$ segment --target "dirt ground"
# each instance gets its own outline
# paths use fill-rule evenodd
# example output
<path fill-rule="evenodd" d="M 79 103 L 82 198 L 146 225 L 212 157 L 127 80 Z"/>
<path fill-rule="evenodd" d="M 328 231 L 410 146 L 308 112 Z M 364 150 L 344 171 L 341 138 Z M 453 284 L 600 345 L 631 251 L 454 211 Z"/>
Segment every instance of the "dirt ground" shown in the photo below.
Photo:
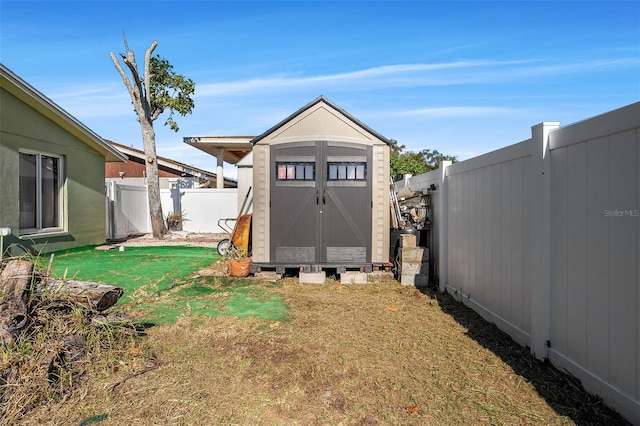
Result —
<path fill-rule="evenodd" d="M 465 359 L 469 354 L 467 345 L 472 344 L 471 360 L 463 361 L 484 372 L 475 392 L 486 395 L 496 392 L 495 398 L 509 401 L 510 409 L 502 407 L 498 404 L 467 400 L 471 406 L 482 406 L 477 419 L 471 422 L 473 415 L 468 412 L 457 420 L 449 414 L 443 417 L 428 415 L 430 402 L 419 407 L 410 403 L 420 400 L 417 394 L 402 402 L 405 406 L 400 416 L 389 415 L 386 423 L 384 416 L 367 414 L 356 422 L 357 414 L 353 417 L 338 417 L 340 424 L 561 424 L 596 425 L 624 425 L 628 424 L 622 417 L 605 405 L 599 397 L 590 394 L 583 389 L 579 380 L 553 367 L 548 361 L 542 362 L 532 357 L 528 348 L 521 347 L 493 324 L 489 324 L 477 314 L 449 296 L 426 288 L 418 290 L 404 286 L 392 291 L 392 297 L 385 293 L 389 288 L 383 284 L 381 288 L 373 287 L 367 291 L 354 286 L 357 292 L 346 297 L 343 290 L 340 295 L 323 291 L 301 294 L 296 279 L 288 279 L 283 291 L 288 304 L 304 310 L 327 303 L 332 307 L 327 313 L 321 310 L 301 315 L 308 318 L 300 324 L 292 323 L 301 327 L 304 336 L 310 316 L 318 315 L 317 322 L 335 327 L 361 327 L 363 322 L 372 322 L 380 320 L 378 311 L 371 319 L 364 313 L 362 318 L 357 318 L 356 312 L 361 304 L 360 313 L 366 312 L 369 307 L 361 306 L 373 294 L 374 299 L 382 298 L 380 309 L 396 313 L 399 308 L 393 303 L 404 303 L 392 300 L 396 294 L 407 296 L 413 301 L 426 304 L 421 308 L 432 312 L 434 307 L 438 317 L 427 320 L 446 325 L 444 329 L 415 321 L 425 321 L 423 315 L 407 316 L 405 312 L 396 316 L 403 318 L 396 323 L 405 333 L 418 338 L 433 334 L 441 337 L 440 345 L 435 349 L 449 351 L 445 358 L 454 358 L 458 355 Z M 227 234 L 217 234 L 175 232 L 167 234 L 164 241 L 155 240 L 148 235 L 130 239 L 123 244 L 129 245 L 156 245 L 169 244 L 214 247 Z M 415 356 L 415 362 L 402 368 L 402 373 L 410 376 L 441 374 L 449 371 L 452 381 L 462 380 L 457 374 L 442 366 L 442 359 L 434 365 L 425 365 L 423 358 L 415 346 L 409 350 L 409 356 Z M 361 342 L 349 332 L 332 330 L 332 334 L 345 345 L 356 344 L 369 345 L 374 358 L 361 354 L 364 364 L 368 360 L 374 365 L 378 363 L 377 357 L 388 357 L 381 348 L 376 348 L 379 330 L 372 330 L 371 341 Z M 317 356 L 315 352 L 307 353 L 315 343 L 323 344 L 325 337 L 317 335 L 304 343 L 305 349 L 298 347 L 283 355 L 272 355 L 274 359 L 282 357 Z M 549 409 L 552 414 L 543 421 L 532 405 L 531 418 L 527 418 L 527 405 L 541 403 L 544 407 L 542 411 Z M 343 312 L 333 314 L 334 321 L 321 319 L 335 307 L 353 313 L 345 317 Z M 354 383 L 360 383 L 351 390 L 357 393 L 357 386 L 371 385 L 370 378 L 354 378 Z M 317 413 L 300 417 L 309 419 L 309 424 L 338 424 L 318 422 Z M 441 386 L 428 390 L 434 393 L 428 399 L 447 397 L 434 395 L 442 390 Z M 398 363 L 407 363 L 402 350 L 398 347 Z M 406 416 L 407 410 L 411 415 L 412 406 L 416 408 L 423 416 Z M 340 296 L 343 303 L 329 303 L 326 298 L 332 299 Z M 287 416 L 278 415 L 273 420 L 278 425 Z M 341 400 L 332 402 L 341 406 L 347 404 L 346 396 Z M 344 357 L 356 356 L 343 347 Z M 345 287 L 336 282 L 332 285 L 339 289 Z M 382 329 L 386 328 L 387 319 L 382 319 Z M 405 344 L 399 336 L 397 343 L 401 346 Z M 262 358 L 263 354 L 253 353 L 257 359 Z M 462 411 L 474 412 L 468 406 Z M 351 300 L 354 295 L 361 303 Z M 464 344 L 455 342 L 462 337 Z M 462 382 L 469 380 L 465 373 Z M 397 387 L 403 388 L 404 384 L 396 383 Z M 508 372 L 505 380 L 503 368 Z M 493 370 L 492 364 L 500 366 Z M 387 377 L 383 380 L 396 381 Z M 375 389 L 380 383 L 373 383 Z M 451 349 L 458 344 L 459 348 Z"/>
<path fill-rule="evenodd" d="M 173 324 L 150 327 L 136 352 L 135 363 L 125 357 L 113 361 L 110 371 L 97 370 L 85 377 L 89 380 L 62 400 L 36 408 L 24 420 L 24 424 L 175 425 L 591 425 L 624 425 L 629 424 L 597 397 L 585 392 L 578 380 L 529 355 L 529 350 L 514 343 L 507 335 L 446 294 L 400 285 L 394 281 L 361 285 L 344 285 L 328 279 L 324 285 L 302 285 L 293 277 L 273 283 L 254 281 L 246 285 L 260 288 L 266 298 L 280 297 L 289 309 L 286 321 L 226 316 L 207 318 L 186 315 Z M 215 246 L 219 235 L 172 235 L 163 242 L 140 236 L 122 244 L 178 244 Z M 201 277 L 201 284 L 224 289 L 229 283 L 216 277 Z"/>
<path fill-rule="evenodd" d="M 178 245 L 206 247 L 211 247 L 215 248 L 220 240 L 229 237 L 224 233 L 196 233 L 184 231 L 171 231 L 166 234 L 164 239 L 160 240 L 154 238 L 151 234 L 133 235 L 126 239 L 110 242 L 113 244 L 127 246 L 147 246 Z"/>

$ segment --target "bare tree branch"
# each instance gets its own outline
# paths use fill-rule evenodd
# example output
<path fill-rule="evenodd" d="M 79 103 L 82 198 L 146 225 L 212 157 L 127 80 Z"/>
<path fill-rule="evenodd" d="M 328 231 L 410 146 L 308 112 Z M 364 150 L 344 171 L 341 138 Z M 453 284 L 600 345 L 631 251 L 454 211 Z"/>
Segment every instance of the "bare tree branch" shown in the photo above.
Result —
<path fill-rule="evenodd" d="M 157 108 L 153 113 L 151 116 L 151 120 L 155 121 L 159 116 L 160 115 L 163 113 L 164 109 L 162 108 Z"/>
<path fill-rule="evenodd" d="M 140 88 L 136 85 L 132 85 L 130 80 L 126 73 L 120 64 L 117 58 L 113 52 L 110 52 L 111 59 L 115 67 L 121 76 L 124 83 L 130 95 L 135 110 L 139 117 L 145 117 L 145 110 L 144 105 L 145 101 L 140 95 Z M 124 61 L 131 70 L 131 67 L 125 57 Z M 132 73 L 135 77 L 135 72 L 132 71 Z M 121 56 L 125 56 L 121 54 Z"/>
<path fill-rule="evenodd" d="M 142 100 L 142 107 L 145 113 L 144 116 L 148 118 L 150 107 L 147 105 L 151 102 L 149 97 L 145 97 L 145 93 L 143 91 L 143 85 L 140 79 L 136 60 L 134 52 L 130 50 L 128 46 L 128 42 L 124 33 L 123 34 L 123 39 L 126 51 L 126 57 L 122 53 L 121 56 L 123 57 L 123 61 L 127 66 L 132 74 L 133 80 L 135 84 L 134 88 L 134 92 L 138 99 Z"/>
<path fill-rule="evenodd" d="M 158 116 L 154 117 L 156 111 L 151 111 L 151 101 L 152 97 L 151 90 L 151 58 L 152 54 L 156 47 L 158 43 L 155 39 L 150 47 L 146 50 L 145 55 L 145 74 L 144 76 L 145 80 L 144 82 L 145 96 L 148 101 L 149 107 L 149 116 L 151 116 L 152 122 Z"/>
<path fill-rule="evenodd" d="M 137 112 L 140 117 L 147 117 L 153 122 L 165 110 L 162 108 L 156 108 L 156 110 L 152 110 L 151 99 L 152 99 L 151 88 L 151 74 L 150 69 L 151 57 L 158 44 L 155 40 L 146 51 L 145 55 L 144 84 L 140 78 L 134 52 L 129 49 L 125 33 L 123 39 L 126 50 L 126 54 L 120 54 L 124 63 L 130 71 L 133 79 L 133 85 L 130 81 L 114 54 L 111 51 L 111 58 L 118 71 L 121 75 L 130 94 Z M 137 111 L 140 106 L 143 111 Z M 140 104 L 135 101 L 139 100 Z"/>
<path fill-rule="evenodd" d="M 126 35 L 123 31 L 123 40 L 125 47 L 125 49 L 128 53 L 129 49 L 128 43 L 126 37 Z"/>
<path fill-rule="evenodd" d="M 127 75 L 116 57 L 113 52 L 110 52 L 111 59 L 115 67 L 121 76 L 126 87 L 135 104 L 136 97 L 136 93 Z M 123 56 L 125 55 L 120 55 Z"/>

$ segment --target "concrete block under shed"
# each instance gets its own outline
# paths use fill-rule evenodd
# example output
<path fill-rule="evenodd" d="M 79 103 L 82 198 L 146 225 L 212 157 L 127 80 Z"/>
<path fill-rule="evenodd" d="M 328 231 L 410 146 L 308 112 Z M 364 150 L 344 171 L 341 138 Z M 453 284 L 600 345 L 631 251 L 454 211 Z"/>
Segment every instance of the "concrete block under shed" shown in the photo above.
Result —
<path fill-rule="evenodd" d="M 428 286 L 429 282 L 429 278 L 428 274 L 411 274 L 407 275 L 400 275 L 400 283 L 403 285 L 412 285 L 418 287 L 423 287 Z"/>
<path fill-rule="evenodd" d="M 401 244 L 400 246 L 405 248 L 416 247 L 416 235 L 412 234 L 402 234 L 401 237 Z"/>
<path fill-rule="evenodd" d="M 389 282 L 395 280 L 394 275 L 392 271 L 372 271 L 374 272 L 368 274 L 368 278 L 369 282 L 374 283 Z"/>
<path fill-rule="evenodd" d="M 420 262 L 409 262 L 403 261 L 399 270 L 400 275 L 407 275 L 428 274 L 429 272 L 429 263 L 427 262 L 424 263 Z"/>
<path fill-rule="evenodd" d="M 325 271 L 315 272 L 306 272 L 300 271 L 299 274 L 299 283 L 320 284 L 324 284 L 326 277 Z"/>
<path fill-rule="evenodd" d="M 415 246 L 404 246 L 399 249 L 399 277 L 402 285 L 427 286 L 429 283 L 429 248 Z M 408 237 L 416 237 L 413 235 L 409 234 Z M 405 243 L 403 238 L 403 244 Z"/>
<path fill-rule="evenodd" d="M 340 274 L 340 280 L 341 284 L 368 284 L 368 274 L 363 272 L 352 271 L 348 271 Z"/>
<path fill-rule="evenodd" d="M 422 247 L 411 247 L 407 248 L 405 247 L 399 249 L 402 262 L 429 262 L 429 249 Z"/>
<path fill-rule="evenodd" d="M 400 251 L 399 274 L 402 275 L 429 274 L 429 249 L 422 247 L 412 247 L 410 248 L 401 248 Z"/>
<path fill-rule="evenodd" d="M 272 282 L 276 281 L 281 278 L 281 275 L 277 273 L 274 271 L 261 271 L 254 274 L 255 278 L 264 281 L 268 281 Z"/>

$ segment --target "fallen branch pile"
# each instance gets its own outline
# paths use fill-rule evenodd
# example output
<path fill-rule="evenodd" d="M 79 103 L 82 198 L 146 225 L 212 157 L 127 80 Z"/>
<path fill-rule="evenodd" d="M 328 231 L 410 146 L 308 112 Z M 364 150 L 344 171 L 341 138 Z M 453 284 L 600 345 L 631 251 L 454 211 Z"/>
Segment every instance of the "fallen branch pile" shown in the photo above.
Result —
<path fill-rule="evenodd" d="M 49 276 L 48 272 L 38 270 L 30 260 L 14 259 L 8 262 L 0 274 L 0 418 L 16 420 L 43 399 L 69 394 L 89 365 L 106 352 L 118 350 L 129 350 L 136 345 L 137 331 L 127 316 L 119 312 L 106 312 L 107 309 L 114 306 L 123 293 L 123 288 L 101 283 L 59 279 Z M 114 359 L 118 356 L 109 354 Z"/>
<path fill-rule="evenodd" d="M 13 336 L 20 332 L 27 324 L 29 316 L 29 304 L 39 298 L 34 292 L 46 293 L 50 296 L 59 296 L 66 303 L 71 300 L 86 308 L 100 312 L 105 310 L 114 305 L 123 293 L 122 288 L 101 283 L 72 280 L 62 280 L 52 278 L 36 273 L 32 262 L 18 259 L 10 261 L 0 274 L 0 341 L 6 344 L 13 342 Z"/>

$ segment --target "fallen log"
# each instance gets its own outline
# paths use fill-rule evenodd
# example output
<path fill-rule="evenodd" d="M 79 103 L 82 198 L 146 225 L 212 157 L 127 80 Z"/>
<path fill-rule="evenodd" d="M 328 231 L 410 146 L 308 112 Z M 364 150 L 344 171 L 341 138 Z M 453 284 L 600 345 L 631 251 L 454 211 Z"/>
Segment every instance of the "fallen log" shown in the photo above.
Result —
<path fill-rule="evenodd" d="M 53 293 L 58 293 L 66 295 L 76 302 L 93 310 L 101 312 L 116 304 L 118 300 L 123 294 L 123 288 L 102 283 L 74 280 L 66 280 L 47 278 L 44 283 L 45 289 Z"/>
<path fill-rule="evenodd" d="M 43 277 L 34 272 L 34 264 L 27 260 L 14 259 L 8 262 L 0 274 L 0 343 L 10 344 L 14 337 L 27 325 L 29 317 L 29 300 L 31 296 L 30 292 L 36 287 L 31 284 L 38 281 L 37 290 L 46 291 L 54 295 L 60 294 L 74 302 L 91 310 L 101 312 L 116 304 L 119 299 L 123 294 L 123 288 L 102 283 L 74 280 L 68 280 L 54 279 L 47 276 Z"/>
<path fill-rule="evenodd" d="M 27 306 L 33 275 L 34 265 L 29 261 L 17 259 L 9 261 L 0 274 L 0 342 L 9 343 L 13 341 L 13 336 L 27 324 L 28 316 Z"/>

